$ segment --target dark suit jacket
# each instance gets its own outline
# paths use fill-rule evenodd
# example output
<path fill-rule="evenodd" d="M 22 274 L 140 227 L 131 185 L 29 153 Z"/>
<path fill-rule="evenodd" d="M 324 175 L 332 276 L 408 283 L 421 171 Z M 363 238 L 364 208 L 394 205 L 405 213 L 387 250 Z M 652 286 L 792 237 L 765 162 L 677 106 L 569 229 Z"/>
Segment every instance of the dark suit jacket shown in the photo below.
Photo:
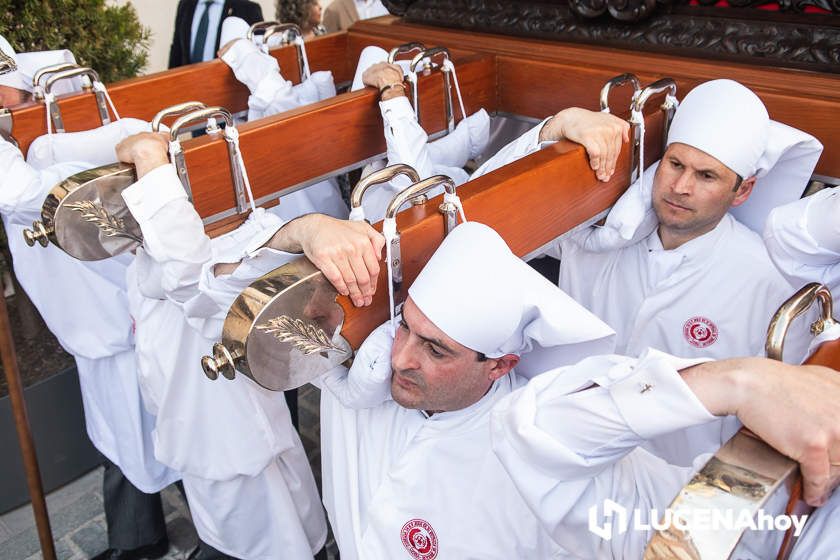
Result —
<path fill-rule="evenodd" d="M 174 34 L 170 50 L 169 63 L 169 68 L 190 64 L 191 42 L 191 28 L 195 10 L 200 0 L 180 0 L 177 9 Z M 239 17 L 252 24 L 263 20 L 261 6 L 255 2 L 247 0 L 225 0 L 223 8 L 219 27 L 216 33 L 214 51 L 218 51 L 221 32 L 221 24 L 224 18 L 232 16 Z"/>

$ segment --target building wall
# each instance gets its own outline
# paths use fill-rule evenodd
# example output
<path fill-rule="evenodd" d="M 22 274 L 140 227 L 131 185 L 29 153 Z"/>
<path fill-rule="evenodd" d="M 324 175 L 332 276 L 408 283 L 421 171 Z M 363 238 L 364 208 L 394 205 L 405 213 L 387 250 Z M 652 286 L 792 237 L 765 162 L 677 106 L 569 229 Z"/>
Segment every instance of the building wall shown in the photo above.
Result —
<path fill-rule="evenodd" d="M 169 51 L 174 29 L 174 21 L 178 0 L 110 0 L 112 4 L 121 5 L 131 2 L 137 11 L 142 24 L 150 28 L 152 33 L 149 52 L 149 62 L 146 68 L 145 73 L 151 73 L 167 69 Z M 268 19 L 273 19 L 275 11 L 275 0 L 255 0 L 261 5 L 264 17 Z M 326 6 L 333 0 L 320 0 L 322 7 Z"/>

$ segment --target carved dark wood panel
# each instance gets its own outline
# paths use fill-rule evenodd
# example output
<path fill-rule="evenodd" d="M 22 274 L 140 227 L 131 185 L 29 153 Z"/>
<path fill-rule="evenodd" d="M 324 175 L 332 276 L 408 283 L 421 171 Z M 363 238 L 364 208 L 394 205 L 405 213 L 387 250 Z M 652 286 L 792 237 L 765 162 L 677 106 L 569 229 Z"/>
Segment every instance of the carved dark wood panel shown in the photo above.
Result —
<path fill-rule="evenodd" d="M 729 0 L 730 7 L 690 6 L 688 0 L 551 0 L 514 2 L 498 0 L 383 0 L 391 12 L 403 16 L 407 22 L 529 37 L 595 44 L 626 49 L 655 51 L 674 55 L 722 59 L 748 63 L 807 69 L 840 74 L 840 0 L 773 0 L 780 11 L 758 10 L 755 6 L 769 4 L 768 0 Z M 831 12 L 818 14 L 802 13 L 808 6 Z M 701 4 L 711 4 L 716 0 L 697 0 Z"/>

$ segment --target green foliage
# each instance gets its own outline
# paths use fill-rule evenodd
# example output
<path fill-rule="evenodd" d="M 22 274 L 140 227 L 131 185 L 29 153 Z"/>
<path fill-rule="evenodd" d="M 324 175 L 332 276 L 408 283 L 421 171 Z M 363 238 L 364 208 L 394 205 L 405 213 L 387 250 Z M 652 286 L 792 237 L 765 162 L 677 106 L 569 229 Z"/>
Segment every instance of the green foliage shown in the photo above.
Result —
<path fill-rule="evenodd" d="M 130 3 L 120 6 L 106 5 L 105 0 L 0 0 L 0 32 L 18 52 L 60 49 L 66 48 L 71 50 L 80 64 L 92 67 L 98 72 L 103 82 L 108 83 L 135 76 L 143 69 L 147 62 L 150 30 L 140 24 L 136 12 Z"/>

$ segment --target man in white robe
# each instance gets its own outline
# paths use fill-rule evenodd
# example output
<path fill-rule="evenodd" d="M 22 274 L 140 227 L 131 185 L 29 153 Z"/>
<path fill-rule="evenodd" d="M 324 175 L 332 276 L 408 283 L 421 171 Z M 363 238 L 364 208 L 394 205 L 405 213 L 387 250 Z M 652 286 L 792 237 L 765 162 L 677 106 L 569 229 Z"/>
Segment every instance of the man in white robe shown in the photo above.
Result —
<path fill-rule="evenodd" d="M 525 388 L 502 400 L 492 413 L 493 448 L 523 496 L 552 538 L 580 558 L 641 559 L 651 532 L 611 524 L 609 540 L 590 530 L 591 507 L 601 508 L 607 498 L 626 508 L 631 519 L 639 509 L 642 521 L 649 522 L 653 508 L 662 513 L 693 474 L 696 468 L 672 465 L 640 447 L 644 441 L 669 432 L 714 421 L 722 415 L 736 414 L 752 431 L 782 453 L 799 461 L 804 478 L 804 499 L 813 506 L 825 505 L 831 492 L 840 480 L 840 426 L 835 407 L 840 394 L 840 376 L 836 370 L 815 366 L 795 366 L 763 358 L 747 358 L 708 362 L 703 359 L 681 359 L 650 349 L 637 359 L 619 356 L 599 356 L 537 376 Z M 818 534 L 818 525 L 797 544 L 793 558 L 832 557 L 809 553 L 835 546 L 828 533 Z M 762 533 L 762 543 L 778 547 L 782 531 Z M 778 549 L 762 551 L 751 558 L 774 558 Z M 701 456 L 694 466 L 700 468 L 708 456 Z M 836 498 L 828 507 L 836 508 Z"/>
<path fill-rule="evenodd" d="M 177 473 L 154 459 L 150 434 L 155 419 L 143 408 L 137 381 L 131 318 L 128 312 L 125 288 L 125 270 L 130 256 L 98 262 L 79 262 L 51 244 L 45 248 L 25 246 L 22 231 L 40 218 L 41 206 L 50 189 L 68 176 L 115 160 L 114 145 L 126 135 L 148 127 L 148 123 L 128 119 L 89 131 L 40 137 L 31 145 L 27 162 L 17 147 L 4 140 L 0 141 L 0 164 L 5 171 L 0 192 L 0 208 L 17 278 L 64 349 L 74 356 L 78 370 L 88 436 L 105 458 L 103 495 L 110 548 L 96 558 L 124 559 L 162 556 L 169 549 L 159 491 L 179 478 Z M 32 87 L 32 73 L 41 67 L 68 60 L 69 51 L 57 51 L 50 53 L 31 53 L 17 70 L 0 76 L 0 90 L 4 103 L 25 100 Z M 18 59 L 10 45 L 0 36 L 0 48 L 11 57 Z M 61 289 L 57 291 L 55 282 L 60 279 Z"/>
<path fill-rule="evenodd" d="M 771 264 L 759 236 L 732 215 L 741 207 L 751 207 L 741 217 L 760 229 L 769 205 L 799 197 L 823 148 L 813 137 L 770 120 L 760 99 L 746 88 L 730 80 L 716 80 L 700 85 L 688 94 L 677 111 L 669 132 L 668 146 L 662 160 L 644 172 L 642 178 L 631 186 L 610 212 L 603 227 L 590 228 L 556 243 L 549 252 L 562 258 L 558 285 L 617 331 L 617 352 L 636 356 L 649 346 L 682 357 L 706 356 L 716 358 L 763 355 L 767 326 L 777 308 L 794 290 Z M 479 176 L 541 148 L 546 143 L 564 138 L 584 144 L 598 179 L 610 179 L 623 141 L 628 140 L 628 124 L 612 115 L 574 108 L 564 110 L 509 145 L 472 175 Z M 739 423 L 733 417 L 662 437 L 646 445 L 664 458 L 687 467 L 698 453 L 715 450 L 737 430 Z M 806 343 L 792 340 L 787 346 L 798 362 Z"/>
<path fill-rule="evenodd" d="M 123 198 L 142 229 L 144 241 L 129 272 L 129 299 L 135 321 L 141 387 L 147 407 L 156 414 L 154 438 L 157 459 L 179 471 L 201 543 L 191 558 L 240 558 L 245 559 L 310 558 L 324 546 L 327 528 L 310 466 L 282 395 L 262 388 L 241 375 L 232 380 L 208 381 L 201 370 L 200 360 L 221 336 L 224 318 L 235 297 L 257 278 L 304 253 L 323 270 L 327 278 L 357 305 L 370 304 L 379 270 L 378 261 L 384 240 L 366 223 L 346 222 L 315 213 L 287 222 L 260 208 L 253 212 L 247 222 L 229 234 L 210 240 L 167 158 L 167 144 L 162 135 L 148 134 L 135 135 L 117 146 L 120 159 L 137 167 L 138 181 L 124 191 Z"/>
<path fill-rule="evenodd" d="M 339 367 L 321 378 L 321 426 L 324 500 L 343 559 L 433 559 L 437 558 L 542 559 L 564 554 L 542 530 L 501 469 L 490 448 L 488 417 L 493 406 L 525 381 L 514 368 L 527 369 L 528 361 L 546 358 L 560 364 L 587 354 L 610 351 L 613 331 L 516 257 L 497 233 L 482 224 L 466 222 L 449 234 L 412 285 L 394 336 L 390 321 L 373 332 L 361 347 L 350 371 Z"/>

